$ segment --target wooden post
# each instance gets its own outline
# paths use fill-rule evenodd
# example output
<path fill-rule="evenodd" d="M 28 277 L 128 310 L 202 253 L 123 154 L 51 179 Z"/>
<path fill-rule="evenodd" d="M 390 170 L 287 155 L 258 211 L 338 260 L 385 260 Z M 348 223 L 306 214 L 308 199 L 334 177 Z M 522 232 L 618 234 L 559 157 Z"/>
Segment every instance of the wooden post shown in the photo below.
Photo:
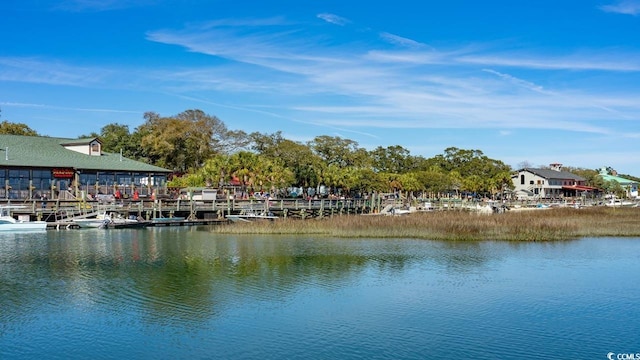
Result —
<path fill-rule="evenodd" d="M 78 184 L 80 184 L 80 174 L 77 173 L 79 172 L 75 172 L 73 175 L 73 185 L 74 183 L 73 190 L 74 191 L 73 196 L 77 199 L 78 197 Z"/>

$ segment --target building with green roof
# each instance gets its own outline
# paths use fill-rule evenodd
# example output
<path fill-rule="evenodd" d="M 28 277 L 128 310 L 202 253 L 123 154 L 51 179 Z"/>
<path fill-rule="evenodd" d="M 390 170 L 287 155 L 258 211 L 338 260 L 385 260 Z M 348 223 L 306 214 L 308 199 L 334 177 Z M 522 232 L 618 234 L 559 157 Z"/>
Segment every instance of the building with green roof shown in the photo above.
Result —
<path fill-rule="evenodd" d="M 51 199 L 56 198 L 72 198 L 90 194 L 109 194 L 118 191 L 125 196 L 136 192 L 143 196 L 159 191 L 165 186 L 170 170 L 126 158 L 119 154 L 103 152 L 101 139 L 97 138 L 73 139 L 11 135 L 0 135 L 0 185 L 0 198 L 9 199 L 30 199 L 44 195 Z"/>
<path fill-rule="evenodd" d="M 618 176 L 613 174 L 609 174 L 608 169 L 604 167 L 599 170 L 599 175 L 604 181 L 608 181 L 610 182 L 614 181 L 621 185 L 621 187 L 625 190 L 627 197 L 632 198 L 638 198 L 638 182 L 624 178 Z"/>

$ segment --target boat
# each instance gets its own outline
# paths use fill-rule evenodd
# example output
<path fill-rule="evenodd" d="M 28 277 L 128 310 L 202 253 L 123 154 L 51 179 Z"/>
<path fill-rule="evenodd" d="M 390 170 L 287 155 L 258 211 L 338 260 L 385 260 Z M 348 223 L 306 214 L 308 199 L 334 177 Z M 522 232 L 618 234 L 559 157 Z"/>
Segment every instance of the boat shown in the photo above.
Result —
<path fill-rule="evenodd" d="M 106 227 L 109 223 L 110 221 L 109 219 L 99 218 L 88 218 L 86 219 L 73 219 L 72 222 L 77 225 L 81 228 L 102 228 Z"/>
<path fill-rule="evenodd" d="M 229 214 L 224 217 L 228 219 L 233 222 L 250 222 L 260 220 L 275 220 L 279 218 L 271 213 L 262 212 L 258 212 L 253 209 L 243 209 L 239 214 L 233 215 Z"/>
<path fill-rule="evenodd" d="M 408 209 L 400 207 L 393 207 L 390 212 L 392 214 L 390 215 L 395 215 L 397 216 L 410 214 L 412 211 Z"/>
<path fill-rule="evenodd" d="M 101 212 L 94 218 L 73 219 L 72 222 L 82 228 L 124 228 L 145 227 L 150 225 L 150 222 L 142 221 L 135 219 L 126 218 L 115 212 Z"/>
<path fill-rule="evenodd" d="M 21 231 L 45 231 L 48 224 L 44 221 L 30 221 L 17 219 L 12 216 L 11 211 L 13 209 L 20 208 L 24 208 L 20 206 L 0 206 L 0 231 L 10 231 L 14 232 Z"/>
<path fill-rule="evenodd" d="M 391 205 L 387 205 L 386 207 L 381 210 L 379 214 L 384 215 L 391 215 L 395 216 L 406 215 L 416 211 L 418 211 L 414 208 L 408 208 L 399 206 Z"/>
<path fill-rule="evenodd" d="M 153 224 L 160 225 L 169 225 L 179 223 L 185 221 L 185 217 L 158 217 L 156 218 L 152 218 L 151 221 Z"/>
<path fill-rule="evenodd" d="M 631 201 L 624 200 L 616 197 L 612 197 L 608 199 L 608 200 L 605 204 L 605 206 L 614 207 L 637 207 L 638 203 Z"/>
<path fill-rule="evenodd" d="M 610 200 L 609 202 L 605 203 L 606 206 L 613 207 L 637 207 L 638 205 L 639 204 L 631 201 L 625 201 L 618 199 L 614 199 L 616 200 Z"/>

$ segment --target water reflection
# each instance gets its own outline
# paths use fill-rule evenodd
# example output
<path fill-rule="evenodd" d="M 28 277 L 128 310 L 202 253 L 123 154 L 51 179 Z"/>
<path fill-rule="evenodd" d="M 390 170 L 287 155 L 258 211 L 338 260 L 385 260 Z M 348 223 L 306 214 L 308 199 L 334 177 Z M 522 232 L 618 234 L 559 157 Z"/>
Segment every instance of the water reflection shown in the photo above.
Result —
<path fill-rule="evenodd" d="M 8 296 L 0 297 L 0 306 L 13 316 L 50 303 L 48 299 L 65 302 L 90 302 L 114 312 L 141 307 L 146 321 L 174 321 L 178 323 L 198 323 L 214 316 L 230 304 L 245 297 L 255 300 L 287 297 L 301 287 L 317 286 L 328 289 L 336 289 L 348 285 L 370 269 L 389 277 L 408 271 L 413 267 L 429 267 L 457 275 L 444 280 L 453 283 L 466 279 L 463 274 L 480 274 L 504 256 L 504 243 L 493 247 L 491 243 L 469 242 L 450 242 L 350 240 L 325 239 L 319 242 L 311 238 L 282 238 L 242 236 L 225 237 L 204 231 L 164 228 L 159 229 L 107 231 L 93 230 L 52 232 L 45 237 L 27 238 L 16 237 L 11 241 L 3 241 L 0 250 L 0 291 Z M 516 249 L 528 245 L 508 244 Z"/>
<path fill-rule="evenodd" d="M 446 359 L 462 353 L 479 358 L 491 357 L 552 358 L 567 347 L 573 355 L 593 355 L 610 345 L 634 344 L 634 338 L 623 335 L 629 330 L 640 330 L 635 322 L 640 316 L 635 300 L 640 293 L 634 276 L 640 268 L 638 240 L 604 239 L 548 243 L 440 242 L 417 240 L 336 239 L 307 237 L 223 236 L 211 233 L 204 228 L 161 228 L 138 230 L 80 230 L 0 237 L 0 346 L 0 357 L 15 358 L 33 357 L 66 358 L 68 349 L 84 349 L 89 341 L 102 340 L 99 350 L 86 350 L 71 357 L 84 358 L 109 351 L 110 357 L 211 357 L 211 353 L 234 358 L 274 357 L 359 358 L 425 358 L 425 351 Z M 600 332 L 599 342 L 586 343 L 593 328 Z M 623 312 L 634 322 L 606 320 Z M 43 353 L 35 343 L 56 351 Z M 529 353 L 521 349 L 536 349 Z"/>
<path fill-rule="evenodd" d="M 47 299 L 68 303 L 81 303 L 85 306 L 100 306 L 110 313 L 140 307 L 146 321 L 171 321 L 177 324 L 188 324 L 206 321 L 227 306 L 245 297 L 254 300 L 280 298 L 292 293 L 300 286 L 316 285 L 326 288 L 336 288 L 349 283 L 351 278 L 363 272 L 368 265 L 373 263 L 378 270 L 401 271 L 411 259 L 411 255 L 398 253 L 397 245 L 393 245 L 387 256 L 379 257 L 379 251 L 362 247 L 362 252 L 356 251 L 364 242 L 347 243 L 329 240 L 321 245 L 306 239 L 272 239 L 256 237 L 220 237 L 201 231 L 175 231 L 171 229 L 150 229 L 146 231 L 68 231 L 49 234 L 47 239 L 18 240 L 3 243 L 0 282 L 0 290 L 5 295 L 0 300 L 0 306 L 13 316 L 52 304 Z"/>

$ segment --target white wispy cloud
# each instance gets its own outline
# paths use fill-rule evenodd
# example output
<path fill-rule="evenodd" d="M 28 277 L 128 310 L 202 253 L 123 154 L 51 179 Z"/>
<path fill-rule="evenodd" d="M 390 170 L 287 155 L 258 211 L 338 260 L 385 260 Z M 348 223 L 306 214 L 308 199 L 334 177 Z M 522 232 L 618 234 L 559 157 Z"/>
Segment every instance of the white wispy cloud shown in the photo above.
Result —
<path fill-rule="evenodd" d="M 517 53 L 507 53 L 487 55 L 482 54 L 472 55 L 466 55 L 455 58 L 456 62 L 472 64 L 515 67 L 535 69 L 562 70 L 601 70 L 606 71 L 629 72 L 640 71 L 640 54 L 625 54 L 618 51 L 605 49 L 586 53 L 582 52 L 563 57 L 555 56 L 548 56 L 532 55 Z"/>
<path fill-rule="evenodd" d="M 381 32 L 379 35 L 381 39 L 392 44 L 410 48 L 420 48 L 426 45 L 417 41 L 396 35 L 389 33 L 385 32 Z"/>
<path fill-rule="evenodd" d="M 606 12 L 623 14 L 636 16 L 640 14 L 640 1 L 636 0 L 622 0 L 617 2 L 613 4 L 600 6 L 600 9 Z"/>
<path fill-rule="evenodd" d="M 395 51 L 385 51 L 373 50 L 368 52 L 364 55 L 368 60 L 379 62 L 391 63 L 422 64 L 443 64 L 449 60 L 448 56 L 432 51 L 401 51 L 403 52 Z"/>
<path fill-rule="evenodd" d="M 499 77 L 509 81 L 519 86 L 521 86 L 533 91 L 540 93 L 547 94 L 551 93 L 546 92 L 543 87 L 527 81 L 522 79 L 517 78 L 508 74 L 501 73 L 497 71 L 490 69 L 483 69 L 482 71 L 493 74 Z"/>
<path fill-rule="evenodd" d="M 317 17 L 329 23 L 330 23 L 341 26 L 347 25 L 351 21 L 345 18 L 334 14 L 326 13 L 321 13 L 317 15 Z"/>
<path fill-rule="evenodd" d="M 640 67 L 633 58 L 615 52 L 571 55 L 562 58 L 526 53 L 492 53 L 490 47 L 464 45 L 457 48 L 437 50 L 392 34 L 373 42 L 324 40 L 325 34 L 316 34 L 301 24 L 277 17 L 264 19 L 225 19 L 189 25 L 177 30 L 166 29 L 147 32 L 147 40 L 177 46 L 188 51 L 212 56 L 211 65 L 193 67 L 148 69 L 143 66 L 115 69 L 76 66 L 46 59 L 0 58 L 0 80 L 78 86 L 115 87 L 168 94 L 187 100 L 269 117 L 273 119 L 302 123 L 374 137 L 374 129 L 494 129 L 503 134 L 519 129 L 563 130 L 605 135 L 614 134 L 617 121 L 640 122 L 638 92 L 612 93 L 602 89 L 599 83 L 592 87 L 576 86 L 563 80 L 554 83 L 553 79 L 527 77 L 528 71 L 535 71 L 537 75 L 548 70 L 563 74 L 564 70 L 601 71 L 618 76 L 621 68 L 632 74 Z M 209 101 L 228 94 L 241 95 L 237 101 Z M 80 111 L 101 111 L 97 109 L 76 107 Z M 404 47 L 399 52 L 390 42 Z"/>
<path fill-rule="evenodd" d="M 181 46 L 192 51 L 212 55 L 255 66 L 227 74 L 236 91 L 242 82 L 252 83 L 253 90 L 287 96 L 287 101 L 276 111 L 291 112 L 316 118 L 315 123 L 345 128 L 495 128 L 504 131 L 523 128 L 550 129 L 605 134 L 613 132 L 606 122 L 594 126 L 589 120 L 639 121 L 640 106 L 632 101 L 638 94 L 610 94 L 570 88 L 564 83 L 562 91 L 496 70 L 476 66 L 507 66 L 524 70 L 570 70 L 635 71 L 640 65 L 626 57 L 622 59 L 613 53 L 585 56 L 584 52 L 578 55 L 556 58 L 513 53 L 492 55 L 488 48 L 468 46 L 440 51 L 433 49 L 406 49 L 401 52 L 383 49 L 383 43 L 415 45 L 420 43 L 388 34 L 381 43 L 370 47 L 353 46 L 349 43 L 328 46 L 321 42 L 299 41 L 300 30 L 291 27 L 269 32 L 262 26 L 244 24 L 235 28 L 211 27 L 204 32 L 197 29 L 166 30 L 149 33 L 148 40 Z M 316 105 L 325 98 L 337 96 L 349 99 L 346 103 L 326 101 L 334 105 Z M 248 78 L 240 72 L 254 70 L 257 76 Z M 480 76 L 481 71 L 495 75 L 495 79 Z M 224 86 L 224 81 L 215 85 Z"/>

